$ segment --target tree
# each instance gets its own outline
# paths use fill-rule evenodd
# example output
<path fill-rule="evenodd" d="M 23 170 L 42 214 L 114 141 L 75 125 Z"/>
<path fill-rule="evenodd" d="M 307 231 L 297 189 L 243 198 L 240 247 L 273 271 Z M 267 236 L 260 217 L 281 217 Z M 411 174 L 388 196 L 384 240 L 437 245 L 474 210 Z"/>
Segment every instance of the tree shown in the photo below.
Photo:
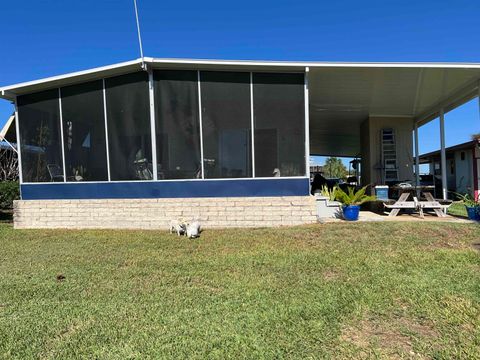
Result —
<path fill-rule="evenodd" d="M 329 178 L 344 178 L 346 177 L 348 172 L 347 169 L 341 160 L 341 159 L 334 157 L 330 157 L 326 159 L 324 167 L 323 166 L 325 176 Z"/>
<path fill-rule="evenodd" d="M 0 149 L 0 181 L 17 181 L 19 173 L 18 164 L 18 157 L 16 153 L 10 149 Z"/>

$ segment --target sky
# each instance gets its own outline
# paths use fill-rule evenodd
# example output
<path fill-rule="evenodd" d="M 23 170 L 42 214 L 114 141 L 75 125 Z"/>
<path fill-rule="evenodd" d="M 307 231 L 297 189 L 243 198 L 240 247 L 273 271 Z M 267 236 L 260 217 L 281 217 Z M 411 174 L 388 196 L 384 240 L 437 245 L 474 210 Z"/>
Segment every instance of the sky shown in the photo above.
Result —
<path fill-rule="evenodd" d="M 158 57 L 228 59 L 327 61 L 395 61 L 480 62 L 478 17 L 480 13 L 480 1 L 424 1 L 394 0 L 372 1 L 323 1 L 245 0 L 240 2 L 218 1 L 176 1 L 138 0 L 145 56 Z M 0 86 L 66 73 L 138 58 L 139 54 L 133 4 L 133 0 L 24 0 L 20 1 L 1 1 L 0 6 L 0 17 L 2 32 L 0 43 Z M 472 133 L 480 131 L 477 100 L 446 116 L 447 141 L 447 145 L 467 141 Z M 421 152 L 435 150 L 439 146 L 437 126 L 432 122 L 430 130 L 421 131 Z M 4 123 L 13 110 L 11 103 L 0 100 L 0 126 Z"/>

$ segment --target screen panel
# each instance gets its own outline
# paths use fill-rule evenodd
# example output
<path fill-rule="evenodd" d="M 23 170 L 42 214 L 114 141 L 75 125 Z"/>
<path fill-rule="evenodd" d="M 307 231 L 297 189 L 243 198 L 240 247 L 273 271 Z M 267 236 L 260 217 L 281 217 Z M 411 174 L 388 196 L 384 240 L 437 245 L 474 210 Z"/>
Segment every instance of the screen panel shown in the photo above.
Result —
<path fill-rule="evenodd" d="M 205 178 L 243 178 L 252 176 L 251 155 L 251 120 L 250 97 L 250 73 L 232 72 L 201 72 L 202 122 Z"/>
<path fill-rule="evenodd" d="M 64 182 L 62 155 L 59 108 L 58 89 L 55 89 L 17 97 L 21 151 L 22 165 L 22 172 L 23 182 Z"/>
<path fill-rule="evenodd" d="M 120 76 L 105 79 L 106 93 L 107 122 L 108 126 L 109 154 L 111 180 L 153 180 L 150 114 L 148 84 L 148 74 L 144 72 L 137 72 Z"/>
<path fill-rule="evenodd" d="M 253 78 L 254 132 L 255 150 L 255 177 L 267 177 L 302 176 L 306 175 L 305 162 L 305 114 L 304 91 L 304 74 L 272 73 L 254 73 Z"/>
<path fill-rule="evenodd" d="M 159 70 L 153 72 L 154 78 L 156 125 L 156 135 L 158 179 L 176 179 L 201 178 L 200 126 L 199 119 L 198 94 L 198 76 L 196 71 Z"/>
<path fill-rule="evenodd" d="M 64 141 L 65 162 L 67 181 L 104 181 L 108 180 L 104 113 L 103 90 L 103 83 L 101 79 L 97 81 L 65 87 L 61 89 L 62 102 L 62 114 Z"/>

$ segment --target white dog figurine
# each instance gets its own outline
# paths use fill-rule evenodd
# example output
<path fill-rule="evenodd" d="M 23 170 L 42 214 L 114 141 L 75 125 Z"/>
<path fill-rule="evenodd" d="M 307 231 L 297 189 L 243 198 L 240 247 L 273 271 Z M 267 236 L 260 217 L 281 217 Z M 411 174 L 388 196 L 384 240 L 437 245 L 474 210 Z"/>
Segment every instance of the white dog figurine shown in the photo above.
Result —
<path fill-rule="evenodd" d="M 188 223 L 186 227 L 185 237 L 186 236 L 189 238 L 196 238 L 200 236 L 201 227 L 199 222 L 200 221 L 196 220 L 191 223 Z"/>
<path fill-rule="evenodd" d="M 176 232 L 178 236 L 180 236 L 186 234 L 186 226 L 184 222 L 180 220 L 173 220 L 171 221 L 170 222 L 170 233 L 172 233 Z"/>

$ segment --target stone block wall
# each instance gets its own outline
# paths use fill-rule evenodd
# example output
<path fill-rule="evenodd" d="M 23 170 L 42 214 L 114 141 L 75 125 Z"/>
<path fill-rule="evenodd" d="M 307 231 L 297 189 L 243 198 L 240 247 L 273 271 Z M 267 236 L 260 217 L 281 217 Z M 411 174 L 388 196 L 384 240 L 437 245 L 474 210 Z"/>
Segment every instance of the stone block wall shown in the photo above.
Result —
<path fill-rule="evenodd" d="M 221 198 L 121 199 L 63 200 L 19 200 L 14 203 L 14 228 L 80 228 L 167 229 L 171 220 L 176 219 L 183 219 L 187 221 L 197 217 L 204 228 L 245 227 L 269 227 L 315 223 L 317 219 L 316 215 L 315 198 L 310 196 L 292 196 L 290 197 L 243 197 Z"/>

